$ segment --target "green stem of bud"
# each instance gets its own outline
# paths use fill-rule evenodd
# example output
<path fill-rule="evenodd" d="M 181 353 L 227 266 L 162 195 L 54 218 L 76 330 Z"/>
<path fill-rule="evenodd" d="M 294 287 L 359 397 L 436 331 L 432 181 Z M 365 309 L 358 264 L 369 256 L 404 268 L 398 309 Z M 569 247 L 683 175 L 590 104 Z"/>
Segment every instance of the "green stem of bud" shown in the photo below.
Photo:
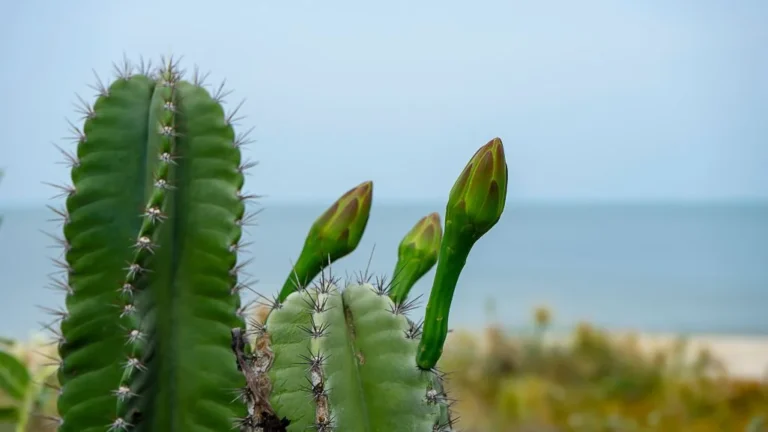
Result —
<path fill-rule="evenodd" d="M 306 244 L 305 245 L 297 261 L 282 287 L 277 298 L 278 302 L 283 302 L 288 296 L 299 288 L 304 287 L 322 272 L 330 263 L 327 256 L 324 260 L 321 255 L 314 253 L 315 249 Z"/>
<path fill-rule="evenodd" d="M 389 295 L 395 304 L 402 304 L 407 298 L 410 291 L 415 284 L 423 275 L 420 262 L 416 259 L 403 260 L 399 259 L 395 267 L 393 274 L 393 278 Z"/>
<path fill-rule="evenodd" d="M 448 324 L 449 314 L 455 289 L 470 252 L 478 237 L 467 223 L 457 223 L 455 218 L 446 220 L 445 233 L 441 246 L 438 263 L 433 285 L 427 306 L 422 335 L 417 354 L 417 364 L 421 369 L 428 370 L 433 368 L 441 357 L 448 332 Z"/>

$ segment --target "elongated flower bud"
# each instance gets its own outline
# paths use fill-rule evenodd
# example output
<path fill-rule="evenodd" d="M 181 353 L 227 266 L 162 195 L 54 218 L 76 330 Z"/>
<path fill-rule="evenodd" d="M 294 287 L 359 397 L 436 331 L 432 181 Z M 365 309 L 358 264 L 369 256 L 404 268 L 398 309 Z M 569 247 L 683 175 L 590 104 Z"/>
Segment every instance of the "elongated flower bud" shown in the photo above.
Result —
<path fill-rule="evenodd" d="M 358 245 L 362 237 L 368 221 L 372 202 L 373 182 L 367 181 L 348 191 L 341 197 L 317 219 L 310 229 L 307 241 L 315 246 L 317 252 L 334 261 L 354 251 Z"/>
<path fill-rule="evenodd" d="M 505 207 L 508 176 L 507 166 L 502 142 L 499 138 L 495 138 L 477 150 L 454 185 L 450 193 L 446 219 L 464 219 L 473 229 L 476 238 L 480 237 L 491 229 L 498 221 Z"/>
<path fill-rule="evenodd" d="M 416 361 L 421 369 L 431 369 L 436 365 L 441 355 L 448 331 L 447 323 L 453 296 L 461 271 L 474 244 L 498 222 L 505 207 L 508 173 L 503 146 L 500 138 L 494 138 L 478 150 L 471 159 L 453 186 L 446 209 L 445 232 L 443 238 L 434 281 L 427 307 L 422 336 Z"/>
<path fill-rule="evenodd" d="M 403 303 L 414 284 L 437 263 L 442 237 L 442 229 L 439 213 L 432 213 L 419 220 L 403 239 L 398 247 L 398 260 L 395 268 L 390 296 L 396 304 Z"/>
<path fill-rule="evenodd" d="M 400 244 L 398 250 L 399 256 L 403 259 L 420 259 L 433 264 L 437 262 L 442 234 L 442 229 L 440 217 L 438 213 L 434 212 L 419 220 L 403 239 Z M 431 265 L 426 266 L 431 268 Z"/>
<path fill-rule="evenodd" d="M 349 190 L 335 202 L 315 221 L 310 229 L 301 253 L 291 273 L 288 277 L 278 297 L 279 302 L 284 300 L 288 295 L 299 287 L 308 283 L 318 275 L 322 270 L 333 262 L 353 252 L 359 244 L 364 233 L 369 218 L 372 201 L 373 185 L 372 181 L 367 181 Z"/>

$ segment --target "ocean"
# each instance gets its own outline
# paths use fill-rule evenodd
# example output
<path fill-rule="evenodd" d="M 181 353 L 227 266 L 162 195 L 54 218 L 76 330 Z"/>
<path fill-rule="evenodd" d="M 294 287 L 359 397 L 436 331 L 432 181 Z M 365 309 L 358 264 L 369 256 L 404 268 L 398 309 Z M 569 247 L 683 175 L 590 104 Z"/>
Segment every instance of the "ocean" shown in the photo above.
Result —
<path fill-rule="evenodd" d="M 555 327 L 566 330 L 582 319 L 612 329 L 690 333 L 698 332 L 768 334 L 768 204 L 739 205 L 547 205 L 509 204 L 504 216 L 492 232 L 477 243 L 461 276 L 450 314 L 451 328 L 478 328 L 494 321 L 515 329 L 530 326 L 532 309 L 543 304 L 553 309 Z M 57 232 L 57 223 L 47 221 L 53 214 L 43 206 L 30 208 L 0 208 L 4 219 L 0 231 L 0 337 L 27 338 L 51 318 L 36 306 L 57 307 L 64 303 L 60 294 L 45 288 L 48 274 L 55 270 L 50 258 L 60 256 L 51 239 L 40 231 Z M 250 228 L 245 238 L 253 243 L 247 252 L 253 262 L 246 270 L 260 282 L 253 288 L 266 295 L 275 294 L 286 277 L 313 220 L 325 209 L 322 205 L 266 204 L 257 226 Z M 335 276 L 351 275 L 365 268 L 373 252 L 370 273 L 383 276 L 392 272 L 400 239 L 419 218 L 435 210 L 444 216 L 442 204 L 374 204 L 367 231 L 357 251 L 332 266 Z M 422 315 L 434 272 L 430 272 L 414 289 L 414 295 L 422 295 L 421 307 L 412 313 Z"/>

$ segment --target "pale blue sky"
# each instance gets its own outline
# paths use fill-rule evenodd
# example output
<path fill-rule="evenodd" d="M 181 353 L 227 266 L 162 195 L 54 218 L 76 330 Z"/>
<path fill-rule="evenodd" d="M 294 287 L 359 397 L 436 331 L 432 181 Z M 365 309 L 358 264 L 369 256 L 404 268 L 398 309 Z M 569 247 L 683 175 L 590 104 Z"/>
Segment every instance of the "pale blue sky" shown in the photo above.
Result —
<path fill-rule="evenodd" d="M 51 142 L 67 134 L 66 117 L 76 118 L 72 108 L 76 92 L 91 99 L 92 67 L 105 77 L 121 56 L 156 58 L 167 53 L 183 54 L 185 66 L 200 65 L 217 81 L 225 77 L 234 91 L 232 103 L 246 97 L 244 126 L 254 126 L 256 142 L 246 155 L 262 162 L 249 179 L 250 190 L 268 195 L 268 202 L 305 198 L 331 199 L 362 180 L 374 179 L 377 199 L 444 199 L 455 177 L 477 146 L 498 135 L 505 141 L 510 166 L 510 200 L 739 200 L 768 197 L 768 2 L 764 0 L 610 0 L 336 1 L 268 1 L 11 0 L 4 2 L 0 16 L 0 167 L 8 171 L 0 187 L 0 204 L 43 201 L 53 194 L 41 181 L 65 181 L 68 174 Z"/>

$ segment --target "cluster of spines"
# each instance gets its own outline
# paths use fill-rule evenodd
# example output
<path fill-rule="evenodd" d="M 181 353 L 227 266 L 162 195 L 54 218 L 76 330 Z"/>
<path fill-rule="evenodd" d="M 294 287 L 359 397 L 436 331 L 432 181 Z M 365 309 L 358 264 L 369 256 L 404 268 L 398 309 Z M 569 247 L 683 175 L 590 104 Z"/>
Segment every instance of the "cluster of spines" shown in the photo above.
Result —
<path fill-rule="evenodd" d="M 330 265 L 318 275 L 318 280 L 310 284 L 296 284 L 296 291 L 306 303 L 310 316 L 309 325 L 299 327 L 312 341 L 327 336 L 332 329 L 324 321 L 316 319 L 317 315 L 329 310 L 328 300 L 329 296 L 342 294 L 336 287 L 341 286 L 341 279 L 333 276 Z M 328 432 L 337 430 L 328 396 L 323 367 L 329 357 L 320 351 L 317 344 L 312 344 L 309 353 L 300 357 L 300 364 L 306 366 L 308 385 L 303 388 L 314 401 L 316 406 L 314 427 L 317 432 Z M 424 401 L 431 405 L 442 405 L 444 412 L 432 427 L 433 432 L 454 432 L 457 419 L 452 413 L 452 407 L 456 401 L 450 399 L 444 387 L 445 373 L 436 368 L 422 372 L 431 374 L 431 384 L 425 390 Z M 258 363 L 257 359 L 272 355 L 269 345 L 270 337 L 265 319 L 248 319 L 248 329 L 244 332 L 253 339 L 254 353 L 250 358 L 251 371 L 267 382 L 270 363 Z M 399 303 L 392 303 L 388 310 L 391 314 L 404 316 L 409 326 L 404 332 L 404 337 L 417 343 L 420 339 L 423 320 L 413 321 L 408 316 L 409 312 L 418 307 L 420 296 L 410 300 L 405 299 Z M 249 403 L 248 416 L 240 421 L 241 432 L 268 432 L 263 416 L 253 416 L 261 410 L 253 405 L 251 392 L 247 387 L 242 390 L 243 399 Z M 372 278 L 367 269 L 352 280 L 346 280 L 342 286 L 357 285 L 370 285 L 377 296 L 389 298 L 392 287 L 386 276 Z M 276 295 L 271 298 L 258 294 L 262 298 L 261 305 L 268 308 L 267 316 L 273 311 L 282 308 L 282 303 L 278 301 Z M 287 430 L 277 428 L 273 430 L 278 431 Z"/>
<path fill-rule="evenodd" d="M 330 273 L 327 279 L 322 272 L 320 280 L 308 290 L 304 288 L 303 298 L 307 304 L 310 315 L 310 325 L 302 329 L 311 337 L 309 362 L 307 363 L 309 376 L 309 385 L 307 389 L 315 402 L 315 427 L 318 432 L 329 432 L 335 429 L 335 423 L 329 398 L 325 374 L 323 368 L 325 362 L 328 357 L 323 353 L 317 340 L 326 336 L 331 329 L 329 323 L 323 320 L 323 314 L 331 308 L 328 302 L 331 296 L 339 296 L 340 292 L 336 288 L 336 282 Z"/>
<path fill-rule="evenodd" d="M 117 414 L 114 420 L 105 426 L 107 432 L 129 431 L 134 425 L 125 415 L 128 399 L 138 396 L 131 388 L 131 376 L 146 369 L 143 359 L 144 335 L 137 312 L 136 299 L 141 283 L 139 277 L 148 271 L 147 260 L 158 246 L 155 239 L 156 227 L 166 219 L 165 206 L 167 194 L 175 188 L 168 177 L 171 165 L 177 164 L 174 145 L 177 134 L 175 126 L 177 101 L 176 86 L 184 77 L 184 72 L 178 68 L 178 61 L 162 59 L 161 66 L 153 70 L 151 62 L 145 62 L 142 57 L 137 69 L 125 57 L 122 65 L 113 64 L 116 80 L 128 80 L 137 74 L 154 80 L 163 87 L 161 114 L 158 121 L 159 149 L 157 168 L 152 191 L 144 211 L 140 216 L 143 220 L 134 245 L 136 250 L 131 262 L 127 262 L 125 282 L 117 289 L 123 302 L 118 306 L 121 320 L 126 330 L 126 359 L 122 366 L 124 372 L 113 394 L 117 402 Z M 243 203 L 242 209 L 234 223 L 241 229 L 236 241 L 230 246 L 230 252 L 237 254 L 242 252 L 247 245 L 241 241 L 242 232 L 248 227 L 255 225 L 258 212 L 247 209 L 245 203 L 260 196 L 242 192 L 244 178 L 248 170 L 256 166 L 258 162 L 245 160 L 238 168 L 241 178 L 236 197 Z M 65 259 L 52 258 L 53 264 L 59 270 L 49 275 L 50 283 L 47 288 L 63 293 L 66 299 L 77 293 L 68 280 L 74 271 Z M 66 309 L 39 307 L 56 318 L 53 322 L 42 324 L 43 328 L 52 334 L 52 342 L 60 349 L 66 342 L 62 332 L 57 329 L 70 315 Z M 231 294 L 236 297 L 239 305 L 241 290 L 250 289 L 250 281 L 240 281 L 240 274 L 248 262 L 234 264 L 230 273 L 233 279 Z M 81 116 L 80 120 L 87 122 L 98 115 L 93 106 L 84 100 L 80 95 L 76 95 L 78 102 L 75 109 Z M 71 222 L 67 206 L 57 207 L 46 205 L 55 216 L 48 222 L 58 222 L 63 229 Z M 76 194 L 75 185 L 42 182 L 60 191 L 52 199 L 69 199 Z M 84 130 L 67 120 L 71 133 L 66 139 L 78 146 L 84 144 L 88 138 Z M 67 151 L 54 143 L 54 147 L 61 153 L 68 169 L 75 169 L 81 165 L 76 152 Z M 252 128 L 236 135 L 232 145 L 238 150 L 254 141 L 250 137 Z M 102 99 L 110 96 L 109 88 L 94 72 L 97 84 L 88 86 Z M 65 255 L 71 246 L 65 238 L 44 232 Z M 210 96 L 218 103 L 224 103 L 224 98 L 231 93 L 222 82 Z M 202 75 L 196 66 L 192 80 L 194 86 L 203 88 L 208 74 Z M 226 116 L 227 124 L 232 125 L 241 118 L 236 116 L 242 102 Z M 65 420 L 59 416 L 37 415 L 61 427 Z M 238 307 L 236 313 L 241 319 L 247 316 L 248 305 Z M 50 358 L 59 371 L 65 366 L 62 358 Z M 63 393 L 64 386 L 54 386 L 59 395 Z"/>

